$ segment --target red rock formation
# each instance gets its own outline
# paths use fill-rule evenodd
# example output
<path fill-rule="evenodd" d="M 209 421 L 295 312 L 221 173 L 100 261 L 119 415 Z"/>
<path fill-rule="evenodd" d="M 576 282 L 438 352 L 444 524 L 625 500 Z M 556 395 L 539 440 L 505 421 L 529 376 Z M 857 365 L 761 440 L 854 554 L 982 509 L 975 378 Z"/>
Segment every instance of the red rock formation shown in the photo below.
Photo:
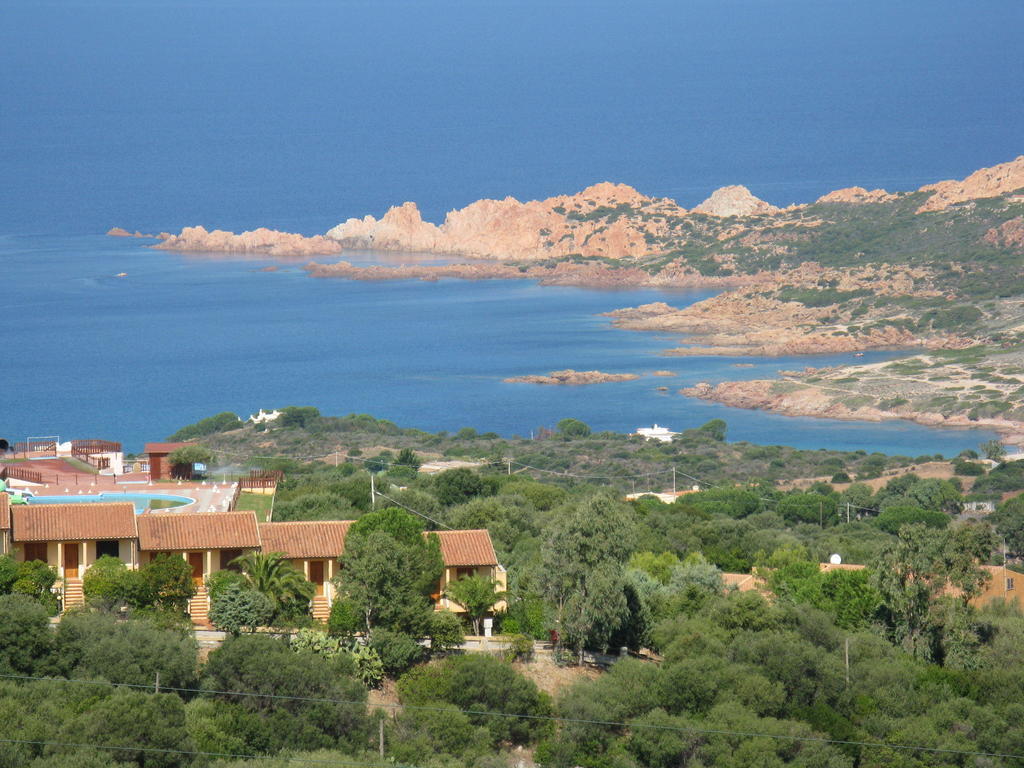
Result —
<path fill-rule="evenodd" d="M 350 219 L 328 231 L 327 235 L 348 247 L 408 251 L 423 251 L 481 258 L 512 259 L 537 259 L 579 254 L 590 257 L 620 258 L 647 254 L 649 250 L 645 236 L 659 225 L 638 221 L 633 213 L 641 211 L 679 216 L 687 212 L 670 200 L 645 197 L 630 186 L 605 182 L 590 187 L 577 194 L 524 203 L 510 197 L 501 200 L 483 199 L 448 214 L 440 227 L 423 220 L 416 205 L 409 202 L 390 209 L 379 221 L 371 216 L 360 219 Z M 606 218 L 615 208 L 621 210 L 622 215 Z"/>
<path fill-rule="evenodd" d="M 999 227 L 990 229 L 983 237 L 983 241 L 996 246 L 1024 250 L 1024 215 L 1006 221 Z"/>
<path fill-rule="evenodd" d="M 693 209 L 693 212 L 702 213 L 723 217 L 728 216 L 742 216 L 758 214 L 776 214 L 780 209 L 754 196 L 744 185 L 724 186 L 714 191 L 710 197 Z"/>
<path fill-rule="evenodd" d="M 933 193 L 918 210 L 917 213 L 943 210 L 951 205 L 973 199 L 1000 196 L 1024 188 L 1024 156 L 1020 156 L 1014 160 L 988 168 L 980 169 L 961 181 L 953 180 L 943 181 L 921 187 L 919 191 L 929 191 Z"/>
<path fill-rule="evenodd" d="M 311 237 L 262 228 L 237 234 L 221 230 L 208 231 L 202 226 L 184 228 L 179 235 L 171 235 L 152 248 L 167 250 L 201 252 L 251 253 L 280 257 L 304 257 L 340 253 L 342 249 L 340 243 L 320 235 Z"/>

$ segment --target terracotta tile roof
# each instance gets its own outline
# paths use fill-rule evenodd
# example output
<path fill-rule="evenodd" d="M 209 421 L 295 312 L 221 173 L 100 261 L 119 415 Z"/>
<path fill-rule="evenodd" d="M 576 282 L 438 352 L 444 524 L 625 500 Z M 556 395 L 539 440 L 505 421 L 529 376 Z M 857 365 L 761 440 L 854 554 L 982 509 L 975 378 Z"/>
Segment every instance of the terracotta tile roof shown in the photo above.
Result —
<path fill-rule="evenodd" d="M 436 532 L 440 540 L 441 553 L 446 566 L 497 565 L 498 563 L 491 539 L 488 531 L 484 529 L 474 530 L 440 531 Z"/>
<path fill-rule="evenodd" d="M 144 513 L 138 516 L 138 532 L 140 549 L 146 551 L 177 551 L 207 549 L 255 548 L 260 546 L 260 537 L 254 512 L 202 513 L 201 514 L 165 513 Z"/>
<path fill-rule="evenodd" d="M 259 524 L 263 552 L 282 552 L 290 558 L 337 558 L 343 552 L 346 534 L 353 521 L 305 521 L 301 522 L 284 522 Z"/>
<path fill-rule="evenodd" d="M 147 454 L 167 454 L 187 445 L 192 445 L 192 443 L 184 442 L 154 442 L 145 444 L 144 451 Z"/>
<path fill-rule="evenodd" d="M 828 562 L 830 563 L 819 563 L 819 568 L 820 572 L 825 573 L 832 571 L 838 570 L 853 571 L 864 570 L 867 566 L 859 564 L 835 563 Z"/>
<path fill-rule="evenodd" d="M 11 520 L 9 498 L 8 493 L 0 493 L 0 530 L 9 530 L 11 527 Z"/>
<path fill-rule="evenodd" d="M 134 507 L 130 502 L 121 503 L 35 504 L 14 507 L 10 509 L 12 525 L 13 540 L 20 542 L 45 541 L 74 541 L 116 539 L 130 539 L 136 536 L 136 517 Z"/>

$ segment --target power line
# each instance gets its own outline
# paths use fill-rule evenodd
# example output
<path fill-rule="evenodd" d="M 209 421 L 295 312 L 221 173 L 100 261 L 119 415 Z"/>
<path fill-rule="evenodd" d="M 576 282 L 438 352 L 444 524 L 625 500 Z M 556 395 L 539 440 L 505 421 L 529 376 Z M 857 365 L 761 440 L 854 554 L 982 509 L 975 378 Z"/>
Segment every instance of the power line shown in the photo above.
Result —
<path fill-rule="evenodd" d="M 687 733 L 691 734 L 736 736 L 863 747 L 961 755 L 1024 759 L 1024 754 L 1001 753 L 865 741 L 833 739 L 824 737 L 800 736 L 725 729 L 704 728 L 606 720 L 512 713 L 422 705 L 382 703 L 373 705 L 382 708 L 440 712 L 456 711 L 469 715 L 586 725 L 593 725 Z M 273 694 L 170 687 L 161 686 L 161 690 L 183 693 L 193 693 L 321 703 L 366 705 L 366 701 L 337 699 L 324 697 L 304 697 Z M 28 680 L 153 690 L 153 685 L 118 683 L 99 681 L 0 674 L 0 679 Z M 372 766 L 378 764 L 351 763 L 347 765 Z M 183 752 L 183 754 L 213 754 L 196 752 Z M 69 746 L 95 746 L 86 744 Z M 261 759 L 265 756 L 253 756 Z"/>
<path fill-rule="evenodd" d="M 393 499 L 380 491 L 376 491 L 376 495 L 377 495 L 395 504 L 405 510 L 415 515 L 417 515 L 439 526 L 449 530 L 456 530 L 456 529 L 425 514 L 417 511 L 400 502 Z"/>

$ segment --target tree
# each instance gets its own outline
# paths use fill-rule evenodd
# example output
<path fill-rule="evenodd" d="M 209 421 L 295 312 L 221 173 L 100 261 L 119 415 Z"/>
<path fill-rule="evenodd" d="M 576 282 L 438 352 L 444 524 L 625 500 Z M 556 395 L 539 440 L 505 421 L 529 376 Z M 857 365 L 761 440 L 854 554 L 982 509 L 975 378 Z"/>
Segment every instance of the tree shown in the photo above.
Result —
<path fill-rule="evenodd" d="M 408 447 L 400 450 L 396 459 L 396 464 L 418 470 L 421 465 L 421 462 L 414 450 Z"/>
<path fill-rule="evenodd" d="M 986 458 L 994 462 L 1001 464 L 1007 455 L 1006 449 L 1000 441 L 996 440 L 991 440 L 983 443 L 980 447 Z"/>
<path fill-rule="evenodd" d="M 950 587 L 954 593 L 947 598 L 966 611 L 968 601 L 978 595 L 989 576 L 981 567 L 996 544 L 989 527 L 961 525 L 942 531 L 911 524 L 900 529 L 896 541 L 888 545 L 879 557 L 871 582 L 881 595 L 891 636 L 894 641 L 919 658 L 938 661 L 942 660 L 941 635 L 942 620 L 938 606 L 939 599 Z"/>
<path fill-rule="evenodd" d="M 726 438 L 727 430 L 727 424 L 724 420 L 715 418 L 709 421 L 700 427 L 698 431 L 705 434 L 715 441 L 724 442 Z"/>
<path fill-rule="evenodd" d="M 443 652 L 459 648 L 465 641 L 462 623 L 457 615 L 448 610 L 434 611 L 431 617 L 429 631 L 432 652 Z"/>
<path fill-rule="evenodd" d="M 283 748 L 300 749 L 335 748 L 345 745 L 364 750 L 367 736 L 366 690 L 356 676 L 355 664 L 348 653 L 329 658 L 318 654 L 293 652 L 288 641 L 263 635 L 244 635 L 230 638 L 209 656 L 202 687 L 209 692 L 206 696 L 225 705 L 238 707 L 242 712 L 257 714 L 259 726 L 246 735 L 249 750 L 271 753 Z M 226 692 L 250 692 L 257 695 L 240 697 Z"/>
<path fill-rule="evenodd" d="M 424 536 L 421 521 L 403 510 L 394 507 L 380 511 L 366 514 L 353 524 L 347 535 L 345 551 L 340 560 L 342 568 L 337 581 L 340 596 L 350 601 L 360 613 L 365 630 L 371 634 L 377 626 L 418 637 L 425 635 L 432 610 L 431 594 L 436 590 L 444 567 L 437 536 Z"/>
<path fill-rule="evenodd" d="M 26 595 L 0 595 L 0 673 L 23 675 L 32 675 L 45 663 L 52 647 L 53 638 L 49 625 L 48 611 L 37 601 Z"/>
<path fill-rule="evenodd" d="M 50 670 L 71 678 L 93 679 L 98 678 L 115 683 L 133 685 L 148 685 L 153 683 L 155 675 L 159 674 L 162 685 L 180 688 L 194 687 L 197 680 L 197 644 L 190 628 L 170 629 L 159 626 L 147 617 L 124 620 L 109 614 L 96 612 L 72 612 L 63 617 L 54 634 L 54 651 Z"/>
<path fill-rule="evenodd" d="M 931 511 L 908 505 L 886 506 L 886 508 L 871 522 L 888 533 L 895 534 L 905 525 L 919 523 L 931 528 L 942 529 L 947 527 L 953 519 L 947 514 L 940 511 Z"/>
<path fill-rule="evenodd" d="M 37 560 L 19 563 L 17 567 L 16 578 L 11 587 L 11 593 L 25 595 L 35 599 L 45 605 L 52 613 L 56 613 L 57 599 L 51 590 L 57 579 L 57 574 L 55 569 L 40 561 Z"/>
<path fill-rule="evenodd" d="M 556 426 L 559 433 L 563 436 L 569 438 L 577 438 L 588 437 L 591 433 L 591 428 L 586 423 L 574 418 L 566 418 L 559 421 Z"/>
<path fill-rule="evenodd" d="M 473 624 L 474 634 L 480 635 L 480 620 L 493 609 L 495 605 L 505 597 L 505 592 L 497 590 L 498 582 L 492 579 L 478 575 L 470 575 L 449 584 L 446 590 L 446 596 L 458 603 L 464 607 Z"/>
<path fill-rule="evenodd" d="M 243 426 L 243 422 L 237 414 L 230 412 L 223 412 L 213 416 L 205 418 L 193 424 L 183 427 L 168 438 L 169 441 L 185 441 L 208 435 L 237 429 Z"/>
<path fill-rule="evenodd" d="M 273 612 L 270 621 L 275 621 L 287 618 L 293 619 L 307 614 L 310 601 L 315 593 L 315 587 L 302 573 L 292 566 L 283 553 L 275 552 L 268 553 L 250 552 L 232 561 L 242 572 L 249 587 L 268 598 L 272 606 Z"/>
<path fill-rule="evenodd" d="M 142 768 L 176 768 L 189 765 L 192 745 L 185 722 L 185 709 L 181 698 L 173 694 L 156 695 L 137 691 L 116 690 L 79 714 L 58 732 L 56 741 L 111 747 L 113 756 L 117 761 Z"/>
<path fill-rule="evenodd" d="M 607 495 L 599 494 L 561 510 L 545 533 L 542 557 L 541 582 L 545 593 L 555 609 L 556 620 L 567 643 L 581 656 L 585 646 L 603 647 L 629 615 L 625 592 L 625 563 L 632 550 L 636 534 L 635 515 L 632 508 Z"/>
<path fill-rule="evenodd" d="M 434 484 L 438 499 L 443 506 L 450 506 L 463 503 L 485 492 L 485 485 L 478 474 L 467 468 L 457 468 L 439 473 L 436 477 Z"/>
<path fill-rule="evenodd" d="M 1020 556 L 1024 551 L 1024 496 L 1016 496 L 1000 504 L 994 513 L 989 517 L 989 521 L 994 525 L 996 530 L 1004 539 L 1009 553 L 1015 556 Z"/>
<path fill-rule="evenodd" d="M 290 427 L 306 429 L 312 426 L 315 422 L 321 418 L 320 412 L 317 408 L 309 406 L 301 407 L 289 406 L 281 409 L 281 415 L 277 420 L 278 425 L 282 427 Z"/>
<path fill-rule="evenodd" d="M 222 589 L 212 601 L 208 616 L 215 627 L 237 637 L 242 631 L 253 632 L 259 627 L 268 625 L 274 613 L 274 606 L 268 597 L 258 591 L 235 584 L 230 584 Z"/>
<path fill-rule="evenodd" d="M 189 600 L 195 595 L 195 586 L 192 579 L 192 569 L 182 557 L 168 554 L 160 554 L 149 563 L 142 567 L 139 571 L 145 595 L 142 599 L 148 604 L 162 610 L 177 611 L 186 611 Z"/>
<path fill-rule="evenodd" d="M 195 464 L 209 464 L 213 459 L 213 453 L 208 449 L 199 445 L 187 445 L 179 448 L 169 454 L 168 460 L 171 465 L 173 474 L 177 477 L 181 477 L 185 479 L 191 479 Z"/>
<path fill-rule="evenodd" d="M 474 725 L 486 728 L 494 745 L 504 742 L 527 744 L 546 732 L 550 726 L 544 719 L 551 711 L 550 700 L 534 683 L 517 672 L 509 663 L 480 653 L 448 657 L 440 662 L 414 668 L 399 679 L 397 686 L 402 703 L 418 707 L 441 703 L 451 704 L 466 711 Z M 487 715 L 494 712 L 511 714 L 518 717 L 498 717 Z"/>

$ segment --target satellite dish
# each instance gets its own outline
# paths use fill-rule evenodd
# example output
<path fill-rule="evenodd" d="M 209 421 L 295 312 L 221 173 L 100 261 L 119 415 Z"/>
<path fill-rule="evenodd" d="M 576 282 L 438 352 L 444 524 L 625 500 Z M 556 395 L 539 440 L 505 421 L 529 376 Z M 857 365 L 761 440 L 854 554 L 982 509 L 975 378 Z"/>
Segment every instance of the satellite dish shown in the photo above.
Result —
<path fill-rule="evenodd" d="M 838 565 L 842 563 L 842 557 L 837 553 L 833 553 L 829 558 L 830 564 L 834 565 Z"/>

